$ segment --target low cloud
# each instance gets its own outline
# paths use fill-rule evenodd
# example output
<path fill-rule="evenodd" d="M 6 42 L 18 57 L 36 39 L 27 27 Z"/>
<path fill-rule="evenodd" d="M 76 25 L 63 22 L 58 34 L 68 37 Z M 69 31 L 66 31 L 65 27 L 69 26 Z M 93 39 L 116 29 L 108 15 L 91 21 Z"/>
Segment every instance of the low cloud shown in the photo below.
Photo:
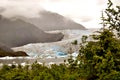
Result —
<path fill-rule="evenodd" d="M 0 7 L 0 13 L 4 12 L 6 10 L 4 8 Z"/>
<path fill-rule="evenodd" d="M 100 5 L 104 5 L 105 4 L 107 0 L 97 0 L 97 4 Z"/>
<path fill-rule="evenodd" d="M 88 22 L 92 20 L 93 18 L 89 16 L 84 16 L 82 17 L 81 18 L 81 22 Z"/>
<path fill-rule="evenodd" d="M 1 6 L 0 10 L 1 14 L 6 17 L 20 16 L 31 17 L 38 17 L 39 16 L 39 12 L 44 9 L 42 8 L 41 4 L 44 3 L 40 0 L 0 0 L 0 8 Z"/>
<path fill-rule="evenodd" d="M 86 22 L 88 23 L 90 21 L 94 21 L 96 20 L 97 22 L 99 18 L 100 20 L 101 12 L 105 7 L 106 9 L 105 5 L 106 7 L 107 0 L 0 0 L 0 13 L 4 16 L 9 17 L 18 16 L 33 17 L 37 17 L 41 15 L 39 15 L 40 11 L 41 11 L 45 9 L 46 10 L 58 13 L 62 15 L 70 18 L 74 20 L 77 20 L 77 22 Z M 119 5 L 120 5 L 120 0 L 111 0 L 115 3 Z"/>

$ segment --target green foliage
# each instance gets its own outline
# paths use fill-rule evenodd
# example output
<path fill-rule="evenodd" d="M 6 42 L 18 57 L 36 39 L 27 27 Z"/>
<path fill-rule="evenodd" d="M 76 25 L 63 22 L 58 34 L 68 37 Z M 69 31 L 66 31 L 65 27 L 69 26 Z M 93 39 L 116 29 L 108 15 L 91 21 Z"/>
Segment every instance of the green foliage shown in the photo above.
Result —
<path fill-rule="evenodd" d="M 12 67 L 5 65 L 0 69 L 0 80 L 75 80 L 79 79 L 79 74 L 75 72 L 78 72 L 73 70 L 72 73 L 70 68 L 69 68 L 64 64 L 57 65 L 55 64 L 50 66 L 52 67 L 48 68 L 48 67 L 38 64 L 39 63 L 34 63 L 30 66 L 27 66 L 28 67 L 27 70 L 25 65 L 25 67 L 19 65 L 18 67 L 14 66 L 16 67 Z"/>
<path fill-rule="evenodd" d="M 111 77 L 112 75 L 112 79 L 116 74 L 117 76 L 120 72 L 119 73 L 120 69 L 120 66 L 119 68 L 120 64 L 119 65 L 120 61 L 120 57 L 117 56 L 120 55 L 120 43 L 119 45 L 120 41 L 116 38 L 115 38 L 113 33 L 109 30 L 105 29 L 99 34 L 101 35 L 95 35 L 97 36 L 97 40 L 95 41 L 90 41 L 85 45 L 87 46 L 81 46 L 84 48 L 81 48 L 80 53 L 84 54 L 83 58 L 81 59 L 84 59 L 84 64 L 82 65 L 85 65 L 90 68 L 88 78 L 92 79 L 96 79 L 94 78 L 102 80 L 111 79 L 110 75 Z"/>
<path fill-rule="evenodd" d="M 72 44 L 77 45 L 78 43 L 77 39 L 76 41 L 75 39 L 72 43 Z"/>
<path fill-rule="evenodd" d="M 84 73 L 84 72 L 88 73 L 84 75 L 87 75 L 82 77 L 86 77 L 87 80 L 119 80 L 120 78 L 120 41 L 119 37 L 120 31 L 120 6 L 116 6 L 116 8 L 112 7 L 113 3 L 109 0 L 108 7 L 105 11 L 107 17 L 102 16 L 103 23 L 103 29 L 100 31 L 98 31 L 98 35 L 93 35 L 93 40 L 91 41 L 87 41 L 85 37 L 83 35 L 82 42 L 80 45 L 80 53 L 77 60 L 81 62 L 79 66 L 81 67 L 79 68 L 85 69 L 81 72 Z M 116 32 L 114 33 L 115 29 L 117 32 L 118 37 L 116 37 Z"/>
<path fill-rule="evenodd" d="M 120 29 L 120 6 L 116 6 L 117 10 L 112 7 L 113 3 L 109 0 L 108 7 L 105 11 L 107 17 L 102 16 L 103 23 L 102 23 L 104 28 L 102 30 L 98 31 L 98 33 L 97 35 L 93 35 L 93 40 L 89 41 L 87 40 L 87 36 L 83 36 L 81 40 L 82 40 L 82 44 L 81 42 L 80 46 L 79 54 L 76 60 L 71 59 L 73 58 L 68 59 L 68 64 L 63 63 L 65 64 L 55 65 L 57 64 L 52 65 L 49 67 L 47 67 L 43 65 L 41 65 L 36 62 L 29 66 L 28 65 L 24 67 L 20 65 L 18 66 L 13 65 L 11 66 L 4 65 L 0 70 L 0 80 L 120 80 L 120 40 L 116 35 L 114 32 L 116 29 L 118 36 L 120 32 L 119 27 Z M 77 41 L 75 41 L 74 44 L 77 44 Z"/>
<path fill-rule="evenodd" d="M 118 31 L 117 32 L 118 37 L 120 37 L 120 6 L 118 6 L 112 5 L 114 4 L 110 1 L 112 0 L 108 0 L 108 6 L 106 10 L 105 8 L 105 12 L 104 10 L 106 17 L 103 16 L 104 14 L 102 16 L 103 23 L 101 23 L 105 26 L 103 27 L 108 27 L 109 29 L 113 31 L 114 30 Z"/>

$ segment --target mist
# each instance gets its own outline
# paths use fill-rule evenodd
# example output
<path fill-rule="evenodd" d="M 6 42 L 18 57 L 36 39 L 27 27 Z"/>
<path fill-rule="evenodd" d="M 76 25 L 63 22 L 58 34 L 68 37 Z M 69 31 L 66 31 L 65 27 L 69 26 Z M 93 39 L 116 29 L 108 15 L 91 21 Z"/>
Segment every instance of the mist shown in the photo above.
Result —
<path fill-rule="evenodd" d="M 10 18 L 16 16 L 22 16 L 31 18 L 32 17 L 38 17 L 42 16 L 40 14 L 41 11 L 45 10 L 57 13 L 64 16 L 69 18 L 73 20 L 78 23 L 82 23 L 84 26 L 88 27 L 88 28 L 92 26 L 94 27 L 98 26 L 99 22 L 100 22 L 99 20 L 101 16 L 101 12 L 106 6 L 107 0 L 0 0 L 0 14 L 8 18 Z M 120 2 L 120 0 L 113 0 L 118 6 Z"/>
<path fill-rule="evenodd" d="M 39 0 L 1 0 L 0 3 L 0 13 L 4 16 L 9 18 L 10 17 L 18 16 L 31 17 L 39 17 L 39 13 L 42 9 L 43 11 L 43 9 L 40 4 L 42 3 L 42 0 L 41 1 Z"/>

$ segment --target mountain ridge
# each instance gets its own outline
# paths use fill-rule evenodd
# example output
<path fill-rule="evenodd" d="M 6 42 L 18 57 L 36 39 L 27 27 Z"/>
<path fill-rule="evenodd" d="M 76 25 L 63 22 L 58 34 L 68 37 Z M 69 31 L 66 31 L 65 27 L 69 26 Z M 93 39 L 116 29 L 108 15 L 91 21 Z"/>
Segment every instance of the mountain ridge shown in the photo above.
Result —
<path fill-rule="evenodd" d="M 63 37 L 62 33 L 50 34 L 45 32 L 41 30 L 35 26 L 31 24 L 20 19 L 13 20 L 5 18 L 2 16 L 0 16 L 0 42 L 8 46 L 12 47 L 16 47 L 31 43 L 35 43 L 46 42 L 55 42 L 61 40 Z"/>
<path fill-rule="evenodd" d="M 78 29 L 85 30 L 86 28 L 82 25 L 78 23 L 76 23 L 76 22 L 61 15 L 57 13 L 52 12 L 44 10 L 39 13 L 40 15 L 40 17 L 33 18 L 29 18 L 21 16 L 17 16 L 13 17 L 13 19 L 17 18 L 15 19 L 21 19 L 25 21 L 34 25 L 40 29 L 46 31 L 60 30 L 69 29 Z"/>

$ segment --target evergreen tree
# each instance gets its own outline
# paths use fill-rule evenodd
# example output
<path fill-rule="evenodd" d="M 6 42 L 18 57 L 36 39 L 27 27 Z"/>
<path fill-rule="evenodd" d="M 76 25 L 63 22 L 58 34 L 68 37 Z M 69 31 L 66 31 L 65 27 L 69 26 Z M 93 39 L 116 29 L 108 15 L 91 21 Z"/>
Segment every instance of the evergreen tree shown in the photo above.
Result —
<path fill-rule="evenodd" d="M 78 66 L 80 66 L 80 68 L 84 69 L 82 73 L 86 72 L 87 74 L 85 75 L 87 75 L 86 79 L 91 80 L 119 80 L 120 78 L 120 42 L 119 38 L 120 30 L 120 6 L 116 6 L 117 9 L 113 9 L 115 8 L 111 6 L 114 4 L 109 0 L 108 1 L 108 6 L 105 12 L 107 16 L 108 17 L 104 17 L 102 14 L 103 25 L 103 29 L 97 32 L 100 34 L 93 35 L 93 41 L 87 41 L 85 37 L 82 38 L 82 42 L 79 56 L 78 57 L 78 61 L 79 61 L 82 63 Z M 113 31 L 116 30 L 117 32 L 118 37 L 114 36 L 117 34 Z"/>

